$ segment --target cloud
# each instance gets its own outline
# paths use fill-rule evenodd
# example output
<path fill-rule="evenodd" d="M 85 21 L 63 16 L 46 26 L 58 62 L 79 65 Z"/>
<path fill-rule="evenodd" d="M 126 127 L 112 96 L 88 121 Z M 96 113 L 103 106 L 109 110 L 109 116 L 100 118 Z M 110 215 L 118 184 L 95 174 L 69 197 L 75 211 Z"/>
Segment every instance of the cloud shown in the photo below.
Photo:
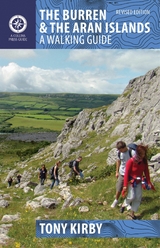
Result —
<path fill-rule="evenodd" d="M 30 66 L 28 67 L 23 67 L 17 64 L 17 61 L 12 59 L 12 61 L 16 61 L 16 62 L 12 62 L 5 66 L 0 67 L 0 79 L 1 77 L 0 91 L 26 92 L 49 93 L 49 92 L 56 93 L 62 92 L 100 94 L 121 94 L 129 82 L 130 79 L 143 75 L 150 70 L 160 66 L 159 62 L 160 60 L 160 50 L 71 50 L 63 56 L 64 52 L 62 50 L 58 51 L 47 51 L 42 53 L 38 52 L 34 53 L 34 51 L 32 50 L 11 50 L 12 58 L 16 51 L 21 57 L 23 52 L 24 52 L 23 56 L 36 56 L 36 60 L 31 59 Z M 32 66 L 33 62 L 40 61 L 40 65 Z M 53 67 L 53 69 L 47 69 L 39 68 L 44 65 L 47 68 Z M 0 51 L 1 55 L 2 57 L 2 51 Z M 30 51 L 31 53 L 26 55 Z"/>
<path fill-rule="evenodd" d="M 36 56 L 36 52 L 34 50 L 28 49 L 2 49 L 4 50 L 0 49 L 0 58 L 10 59 L 14 60 L 12 59 L 24 59 L 31 58 Z"/>
<path fill-rule="evenodd" d="M 0 79 L 1 77 L 0 91 L 27 92 L 40 92 L 38 93 L 48 92 L 59 93 L 57 92 L 88 93 L 92 94 L 105 93 L 112 93 L 116 91 L 117 85 L 113 85 L 107 80 L 106 73 L 100 70 L 88 71 L 83 72 L 79 70 L 67 69 L 46 70 L 34 66 L 27 68 L 21 67 L 15 63 L 10 63 L 6 66 L 0 67 Z M 121 85 L 120 87 L 122 88 L 125 86 Z"/>
<path fill-rule="evenodd" d="M 129 50 L 93 50 L 95 51 L 89 50 L 77 50 L 76 53 L 73 49 L 70 53 L 69 58 L 70 61 L 78 62 L 87 66 L 105 66 L 107 71 L 117 70 L 128 69 L 138 72 L 140 72 L 144 73 L 159 66 L 160 64 L 160 50 L 144 50 L 138 49 L 136 50 L 133 49 Z"/>

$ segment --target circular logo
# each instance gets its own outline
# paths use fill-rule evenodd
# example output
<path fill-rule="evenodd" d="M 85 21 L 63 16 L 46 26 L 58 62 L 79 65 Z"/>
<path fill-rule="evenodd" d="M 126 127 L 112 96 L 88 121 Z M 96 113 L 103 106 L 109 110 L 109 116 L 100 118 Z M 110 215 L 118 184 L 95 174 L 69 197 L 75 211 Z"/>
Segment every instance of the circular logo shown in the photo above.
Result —
<path fill-rule="evenodd" d="M 20 33 L 24 32 L 27 27 L 27 22 L 25 18 L 23 16 L 19 15 L 16 15 L 12 17 L 9 21 L 9 26 L 12 32 L 13 31 L 15 33 Z"/>

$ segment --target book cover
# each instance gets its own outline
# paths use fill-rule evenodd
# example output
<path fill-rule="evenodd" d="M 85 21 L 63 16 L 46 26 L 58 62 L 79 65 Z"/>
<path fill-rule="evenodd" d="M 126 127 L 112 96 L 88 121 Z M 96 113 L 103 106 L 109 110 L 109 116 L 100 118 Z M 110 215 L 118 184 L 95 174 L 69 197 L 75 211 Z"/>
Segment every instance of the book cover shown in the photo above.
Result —
<path fill-rule="evenodd" d="M 73 93 L 100 94 L 121 94 L 130 79 L 141 75 L 149 70 L 159 66 L 160 56 L 160 1 L 117 0 L 54 0 L 6 0 L 1 3 L 0 14 L 0 71 L 1 79 L 0 92 L 59 93 L 64 93 L 69 92 Z M 112 237 L 118 235 L 118 237 L 132 237 L 137 238 L 142 237 L 159 238 L 159 221 L 137 221 L 102 220 L 92 221 L 82 220 L 74 223 L 69 221 L 55 221 L 39 220 L 35 222 L 37 238 L 73 238 L 78 237 L 97 238 Z M 53 234 L 53 226 L 56 225 L 57 232 Z M 80 231 L 76 231 L 79 225 Z"/>

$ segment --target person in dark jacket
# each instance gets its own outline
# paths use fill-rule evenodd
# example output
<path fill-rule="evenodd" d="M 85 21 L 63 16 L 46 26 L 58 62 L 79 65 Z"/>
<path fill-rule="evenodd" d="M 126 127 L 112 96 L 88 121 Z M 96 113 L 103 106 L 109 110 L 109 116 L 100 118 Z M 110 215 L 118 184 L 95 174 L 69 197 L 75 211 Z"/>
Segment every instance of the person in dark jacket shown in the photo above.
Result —
<path fill-rule="evenodd" d="M 45 166 L 46 165 L 42 165 L 42 169 L 41 167 L 38 178 L 40 179 L 40 181 L 41 185 L 44 185 L 44 181 L 47 180 L 47 170 Z"/>
<path fill-rule="evenodd" d="M 21 177 L 21 175 L 19 173 L 17 176 L 17 182 L 20 183 Z"/>
<path fill-rule="evenodd" d="M 11 187 L 13 181 L 12 177 L 9 177 L 8 182 L 8 187 Z"/>
<path fill-rule="evenodd" d="M 73 168 L 72 168 L 74 175 L 75 178 L 78 174 L 82 179 L 84 176 L 81 169 L 79 168 L 79 164 L 82 160 L 82 158 L 80 155 L 73 163 Z"/>

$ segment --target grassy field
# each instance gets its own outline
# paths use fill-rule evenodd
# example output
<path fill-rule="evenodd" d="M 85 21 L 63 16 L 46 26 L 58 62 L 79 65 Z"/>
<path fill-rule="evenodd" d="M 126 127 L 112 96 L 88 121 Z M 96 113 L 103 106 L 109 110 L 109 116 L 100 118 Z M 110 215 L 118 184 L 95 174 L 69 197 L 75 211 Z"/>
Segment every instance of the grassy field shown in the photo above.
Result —
<path fill-rule="evenodd" d="M 99 95 L 77 94 L 38 94 L 16 93 L 0 93 L 0 132 L 20 132 L 43 131 L 61 131 L 66 119 L 76 115 L 85 108 L 96 108 L 105 105 L 107 105 L 114 101 L 119 95 Z"/>
<path fill-rule="evenodd" d="M 43 119 L 43 115 L 41 118 L 24 117 L 20 117 L 14 116 L 14 117 L 10 119 L 7 123 L 11 124 L 13 129 L 17 129 L 18 131 L 18 127 L 20 129 L 26 130 L 29 129 L 29 128 L 34 130 L 35 129 L 47 130 L 56 131 L 60 131 L 62 128 L 64 124 L 64 119 L 60 120 L 53 119 L 53 118 L 49 120 L 48 118 L 47 120 L 45 116 Z"/>

